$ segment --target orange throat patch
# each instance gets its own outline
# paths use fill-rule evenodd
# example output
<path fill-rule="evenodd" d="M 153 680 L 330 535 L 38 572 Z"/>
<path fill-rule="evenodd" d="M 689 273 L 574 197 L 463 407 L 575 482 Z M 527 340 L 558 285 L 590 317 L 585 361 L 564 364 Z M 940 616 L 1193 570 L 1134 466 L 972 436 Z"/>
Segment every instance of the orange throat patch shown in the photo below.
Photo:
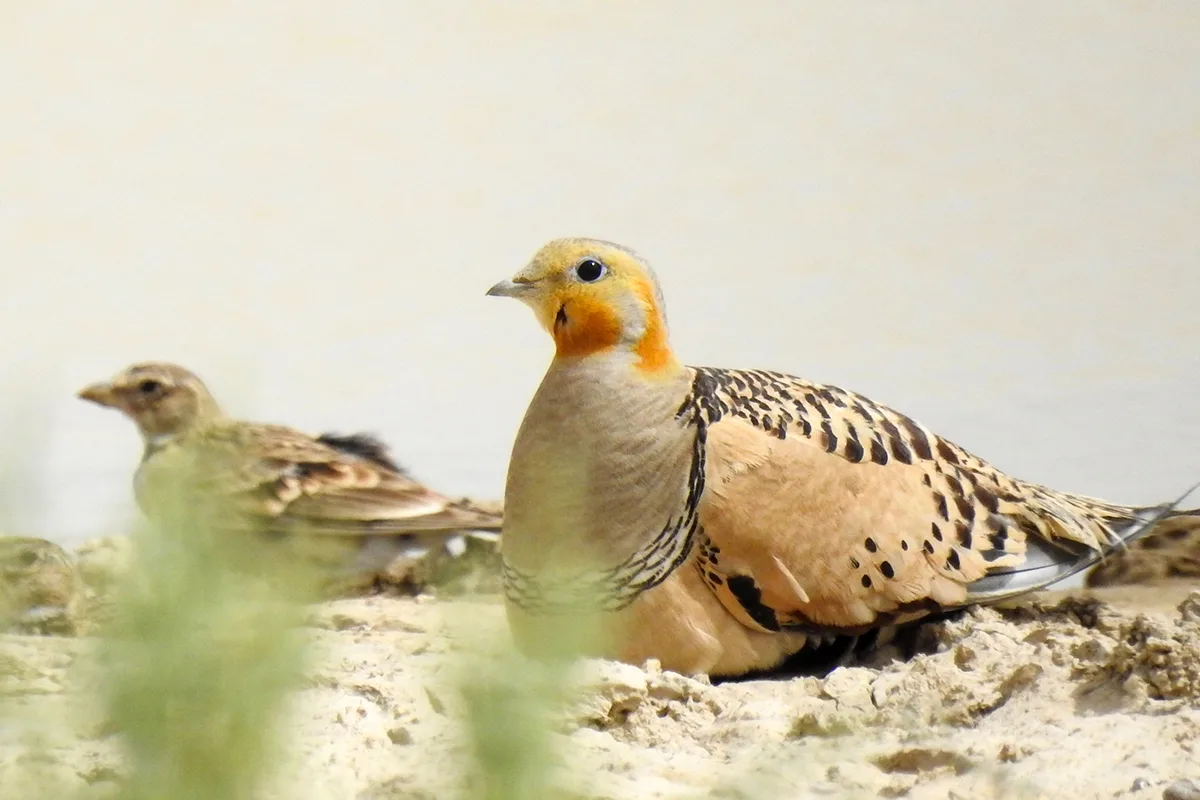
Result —
<path fill-rule="evenodd" d="M 655 375 L 669 374 L 677 370 L 680 366 L 669 345 L 666 324 L 655 297 L 654 289 L 649 283 L 639 282 L 636 291 L 648 310 L 648 320 L 646 330 L 636 346 L 635 351 L 639 357 L 636 367 L 644 373 Z"/>
<path fill-rule="evenodd" d="M 556 342 L 556 357 L 582 357 L 609 350 L 617 346 L 622 339 L 622 323 L 612 307 L 607 304 L 588 298 L 572 298 L 558 307 L 549 327 Z M 645 332 L 633 348 L 637 357 L 636 368 L 649 375 L 669 373 L 679 365 L 668 343 L 666 326 L 653 300 L 653 290 L 648 286 L 637 289 L 649 311 L 649 319 Z"/>
<path fill-rule="evenodd" d="M 560 305 L 551 324 L 551 331 L 556 344 L 556 355 L 560 357 L 581 357 L 604 351 L 617 345 L 621 338 L 621 323 L 611 308 L 606 305 L 587 299 L 571 299 Z"/>

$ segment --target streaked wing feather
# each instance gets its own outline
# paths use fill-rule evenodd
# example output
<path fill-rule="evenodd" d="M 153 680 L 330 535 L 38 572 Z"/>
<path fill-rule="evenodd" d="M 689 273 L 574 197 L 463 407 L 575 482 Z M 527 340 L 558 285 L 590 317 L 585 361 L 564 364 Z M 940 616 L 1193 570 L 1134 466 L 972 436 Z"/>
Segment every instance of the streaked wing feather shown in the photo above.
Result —
<path fill-rule="evenodd" d="M 711 546 L 696 562 L 730 613 L 757 629 L 854 630 L 991 598 L 999 590 L 1006 598 L 1087 567 L 1136 523 L 1137 510 L 1018 481 L 898 412 L 852 393 L 774 372 L 697 369 L 691 400 L 679 412 L 707 426 L 710 473 L 701 519 Z M 986 578 L 990 574 L 1025 575 L 1020 578 Z"/>
<path fill-rule="evenodd" d="M 203 457 L 201 475 L 204 488 L 228 499 L 238 511 L 271 527 L 338 535 L 393 534 L 471 529 L 499 529 L 499 517 L 456 506 L 454 502 L 389 466 L 392 462 L 382 443 L 372 437 L 334 437 L 331 445 L 284 426 L 231 423 L 207 429 L 193 444 Z"/>

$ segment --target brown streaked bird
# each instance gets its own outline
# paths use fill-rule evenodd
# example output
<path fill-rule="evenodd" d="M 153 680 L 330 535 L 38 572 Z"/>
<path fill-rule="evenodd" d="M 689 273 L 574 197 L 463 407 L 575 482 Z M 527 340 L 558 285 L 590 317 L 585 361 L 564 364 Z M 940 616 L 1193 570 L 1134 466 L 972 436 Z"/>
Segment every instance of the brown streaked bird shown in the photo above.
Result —
<path fill-rule="evenodd" d="M 502 517 L 474 507 L 469 501 L 454 501 L 417 482 L 393 461 L 384 443 L 366 434 L 311 436 L 288 427 L 240 421 L 227 417 L 202 381 L 187 369 L 173 364 L 149 362 L 131 365 L 109 381 L 93 384 L 79 392 L 80 398 L 121 411 L 136 424 L 144 443 L 144 454 L 134 478 L 135 497 L 143 513 L 150 519 L 162 519 L 167 509 L 156 506 L 180 465 L 199 471 L 190 488 L 211 494 L 235 510 L 236 527 L 276 534 L 307 534 L 329 539 L 356 537 L 357 570 L 381 570 L 397 555 L 418 556 L 433 546 L 458 547 L 463 531 L 498 531 Z"/>
<path fill-rule="evenodd" d="M 1131 544 L 1125 551 L 1113 554 L 1087 572 L 1087 586 L 1101 586 L 1157 583 L 1174 579 L 1193 581 L 1200 579 L 1200 527 L 1190 524 L 1187 517 L 1165 520 L 1155 527 L 1153 534 L 1144 536 Z"/>
<path fill-rule="evenodd" d="M 515 276 L 492 287 L 487 294 L 521 299 L 553 338 L 556 353 L 516 435 L 508 474 L 501 548 L 508 619 L 517 644 L 531 654 L 546 652 L 545 637 L 563 615 L 587 615 L 602 631 L 590 653 L 636 664 L 653 657 L 671 670 L 725 677 L 775 668 L 792 655 L 831 639 L 843 641 L 936 613 L 1019 596 L 1081 571 L 1167 517 L 1197 523 L 1195 512 L 1176 512 L 1176 503 L 1139 509 L 1058 491 L 1012 477 L 910 418 L 853 392 L 777 372 L 684 366 L 669 345 L 662 292 L 648 264 L 623 245 L 571 237 L 549 242 Z"/>
<path fill-rule="evenodd" d="M 74 560 L 59 546 L 46 540 L 32 537 L 0 536 L 0 621 L 4 628 L 19 632 L 69 634 L 78 632 L 80 609 L 84 595 L 84 586 Z"/>

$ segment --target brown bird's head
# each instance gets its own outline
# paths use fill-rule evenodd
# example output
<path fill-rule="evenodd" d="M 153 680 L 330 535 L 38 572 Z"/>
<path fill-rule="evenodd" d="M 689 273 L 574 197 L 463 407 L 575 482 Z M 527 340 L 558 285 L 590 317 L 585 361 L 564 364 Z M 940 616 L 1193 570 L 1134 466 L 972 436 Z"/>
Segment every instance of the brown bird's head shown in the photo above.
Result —
<path fill-rule="evenodd" d="M 570 238 L 551 241 L 539 250 L 528 265 L 512 278 L 492 286 L 487 295 L 517 298 L 531 307 L 541 325 L 553 336 L 559 358 L 585 357 L 597 354 L 625 351 L 631 354 L 637 366 L 648 374 L 667 372 L 680 368 L 668 343 L 665 309 L 661 291 L 651 267 L 633 251 L 616 244 L 596 239 Z"/>
<path fill-rule="evenodd" d="M 220 408 L 201 380 L 191 372 L 177 365 L 151 362 L 131 365 L 108 381 L 91 384 L 78 393 L 79 398 L 121 411 L 137 425 L 144 440 L 174 436 L 221 417 Z"/>

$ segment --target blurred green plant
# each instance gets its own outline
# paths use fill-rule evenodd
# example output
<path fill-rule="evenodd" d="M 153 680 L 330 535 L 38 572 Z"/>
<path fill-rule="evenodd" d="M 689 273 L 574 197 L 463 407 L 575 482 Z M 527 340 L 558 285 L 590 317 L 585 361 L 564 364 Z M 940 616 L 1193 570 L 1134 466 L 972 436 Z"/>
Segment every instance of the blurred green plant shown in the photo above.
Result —
<path fill-rule="evenodd" d="M 482 800 L 522 800 L 565 797 L 554 776 L 561 759 L 554 737 L 563 706 L 570 698 L 572 668 L 578 656 L 589 651 L 599 629 L 594 620 L 586 616 L 566 615 L 545 618 L 540 629 L 544 644 L 537 661 L 526 658 L 515 651 L 506 630 L 492 632 L 490 638 L 475 626 L 474 643 L 476 650 L 461 655 L 457 684 L 464 704 L 465 724 L 471 755 L 465 797 Z"/>
<path fill-rule="evenodd" d="M 282 543 L 232 523 L 236 516 L 215 501 L 192 492 L 192 472 L 180 469 L 177 481 L 165 482 L 156 501 L 156 523 L 140 526 L 133 535 L 133 560 L 103 612 L 94 647 L 72 672 L 86 705 L 98 707 L 104 732 L 118 736 L 124 758 L 109 797 L 131 800 L 247 800 L 255 795 L 285 755 L 281 724 L 290 694 L 301 685 L 306 653 L 302 624 L 308 602 L 319 596 L 319 572 Z M 66 797 L 52 770 L 38 769 L 38 764 L 53 761 L 40 730 L 27 729 L 24 773 L 9 776 L 35 788 L 33 796 Z M 80 719 L 41 719 L 35 728 L 79 728 Z"/>
<path fill-rule="evenodd" d="M 135 561 L 115 600 L 112 617 L 103 635 L 99 661 L 110 726 L 122 737 L 129 768 L 119 796 L 130 800 L 219 798 L 237 800 L 253 796 L 282 754 L 279 724 L 289 696 L 300 685 L 304 666 L 303 614 L 305 601 L 316 597 L 316 576 L 302 561 L 282 557 L 285 550 L 261 536 L 226 525 L 229 511 L 179 491 L 155 504 L 167 513 L 135 534 Z"/>

